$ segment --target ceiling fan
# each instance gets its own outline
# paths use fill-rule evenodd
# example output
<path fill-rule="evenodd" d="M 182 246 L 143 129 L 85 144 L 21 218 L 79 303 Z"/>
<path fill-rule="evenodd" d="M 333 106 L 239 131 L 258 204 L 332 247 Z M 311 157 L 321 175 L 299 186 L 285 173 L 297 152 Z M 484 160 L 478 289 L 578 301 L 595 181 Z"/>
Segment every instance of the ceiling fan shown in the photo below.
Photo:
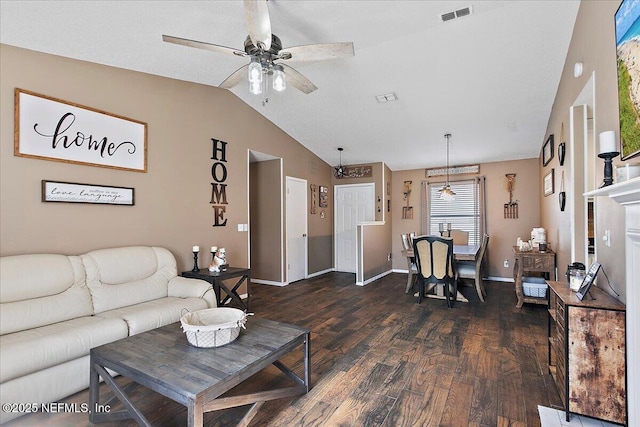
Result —
<path fill-rule="evenodd" d="M 354 56 L 353 42 L 329 43 L 297 46 L 283 49 L 281 41 L 276 35 L 271 32 L 271 23 L 267 4 L 267 0 L 244 0 L 245 18 L 249 32 L 244 44 L 244 50 L 237 49 L 163 34 L 163 41 L 176 44 L 208 50 L 215 52 L 250 58 L 250 62 L 237 70 L 224 80 L 219 87 L 229 89 L 248 79 L 250 92 L 254 94 L 263 94 L 264 98 L 263 104 L 268 101 L 266 94 L 269 89 L 269 79 L 273 89 L 277 91 L 285 90 L 287 83 L 306 94 L 313 92 L 318 88 L 304 75 L 280 61 L 315 61 Z"/>

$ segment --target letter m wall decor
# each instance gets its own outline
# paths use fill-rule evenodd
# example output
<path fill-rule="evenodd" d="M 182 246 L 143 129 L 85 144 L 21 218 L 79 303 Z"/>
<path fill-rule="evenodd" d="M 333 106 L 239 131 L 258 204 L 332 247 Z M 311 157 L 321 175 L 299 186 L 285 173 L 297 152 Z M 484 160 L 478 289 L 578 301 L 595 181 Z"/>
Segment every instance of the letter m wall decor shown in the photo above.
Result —
<path fill-rule="evenodd" d="M 147 172 L 146 156 L 147 124 L 113 114 L 15 88 L 15 124 L 14 155 L 24 157 L 65 162 L 139 172 Z"/>

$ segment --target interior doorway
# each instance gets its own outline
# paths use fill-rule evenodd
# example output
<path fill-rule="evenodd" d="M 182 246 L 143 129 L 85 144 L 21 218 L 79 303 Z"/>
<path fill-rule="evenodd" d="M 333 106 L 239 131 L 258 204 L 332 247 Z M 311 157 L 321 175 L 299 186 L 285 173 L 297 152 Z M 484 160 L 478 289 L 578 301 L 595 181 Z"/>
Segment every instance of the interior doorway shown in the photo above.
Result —
<path fill-rule="evenodd" d="M 357 252 L 356 227 L 359 222 L 375 221 L 375 202 L 374 198 L 375 186 L 374 182 L 365 184 L 343 185 L 336 185 L 334 188 L 335 223 L 334 234 L 335 269 L 338 271 L 356 273 L 356 266 Z"/>
<path fill-rule="evenodd" d="M 249 150 L 248 158 L 249 164 L 249 228 L 249 266 L 251 270 L 251 282 L 282 286 L 284 285 L 284 249 L 283 208 L 284 204 L 283 195 L 283 172 L 282 159 L 267 154 Z"/>
<path fill-rule="evenodd" d="M 287 265 L 287 283 L 291 283 L 306 278 L 308 266 L 307 249 L 307 180 L 287 176 L 286 181 L 286 225 L 287 245 L 286 249 Z"/>

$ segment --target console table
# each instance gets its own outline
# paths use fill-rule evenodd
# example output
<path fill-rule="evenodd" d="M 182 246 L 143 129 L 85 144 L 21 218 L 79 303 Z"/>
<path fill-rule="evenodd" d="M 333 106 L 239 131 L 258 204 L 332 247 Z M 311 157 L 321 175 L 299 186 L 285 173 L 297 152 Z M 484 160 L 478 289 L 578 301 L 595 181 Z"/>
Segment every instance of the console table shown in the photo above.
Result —
<path fill-rule="evenodd" d="M 184 277 L 200 279 L 205 280 L 211 283 L 216 296 L 216 300 L 218 307 L 223 306 L 229 302 L 234 301 L 242 310 L 249 311 L 250 297 L 250 268 L 229 267 L 224 271 L 217 272 L 206 269 L 201 269 L 197 272 L 191 271 L 185 271 L 180 274 Z M 246 304 L 242 299 L 238 293 L 239 287 L 246 282 L 247 288 L 247 293 Z M 234 285 L 230 289 L 224 282 L 224 280 L 238 278 Z M 225 296 L 221 295 L 221 291 L 225 291 Z"/>
<path fill-rule="evenodd" d="M 547 298 L 543 297 L 541 298 L 525 296 L 523 292 L 522 280 L 524 272 L 541 272 L 549 274 L 545 279 L 556 280 L 556 275 L 555 270 L 556 266 L 555 261 L 555 253 L 550 250 L 543 252 L 536 250 L 524 251 L 520 251 L 517 246 L 513 246 L 513 250 L 515 258 L 514 269 L 514 274 L 515 288 L 517 299 L 517 308 L 521 308 L 524 302 L 547 305 Z"/>
<path fill-rule="evenodd" d="M 595 286 L 591 287 L 589 292 L 581 302 L 565 282 L 548 281 L 549 289 L 548 309 L 549 315 L 549 346 L 548 357 L 549 371 L 556 385 L 566 413 L 566 420 L 570 422 L 570 413 L 576 413 L 621 424 L 626 424 L 626 382 L 625 305 Z"/>

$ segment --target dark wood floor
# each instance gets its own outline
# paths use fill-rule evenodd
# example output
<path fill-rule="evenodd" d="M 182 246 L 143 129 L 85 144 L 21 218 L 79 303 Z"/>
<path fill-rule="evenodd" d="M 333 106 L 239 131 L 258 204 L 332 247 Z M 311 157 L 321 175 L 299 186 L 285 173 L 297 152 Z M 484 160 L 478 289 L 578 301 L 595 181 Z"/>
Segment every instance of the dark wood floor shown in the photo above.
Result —
<path fill-rule="evenodd" d="M 547 371 L 547 320 L 545 306 L 526 305 L 518 310 L 512 283 L 487 282 L 487 303 L 480 303 L 472 287 L 463 287 L 462 292 L 471 302 L 458 304 L 447 310 L 445 301 L 428 299 L 418 306 L 414 297 L 404 293 L 407 275 L 394 273 L 364 287 L 354 286 L 354 274 L 330 273 L 319 277 L 298 282 L 282 288 L 264 285 L 253 285 L 252 309 L 257 316 L 304 326 L 312 330 L 312 389 L 307 395 L 268 402 L 260 410 L 250 426 L 540 426 L 536 405 L 559 407 L 560 403 L 556 389 Z M 132 394 L 135 402 L 155 426 L 180 426 L 186 424 L 186 408 L 139 386 Z M 37 414 L 15 420 L 9 425 L 90 426 L 85 413 L 51 415 Z M 232 426 L 241 419 L 248 406 L 205 414 L 205 426 Z M 245 388 L 265 387 L 285 381 L 275 368 L 269 368 L 245 384 Z M 88 390 L 64 400 L 70 403 L 88 403 Z M 295 352 L 283 359 L 300 370 L 299 353 Z M 102 426 L 134 426 L 132 420 Z M 252 327 L 250 317 L 246 328 Z"/>

